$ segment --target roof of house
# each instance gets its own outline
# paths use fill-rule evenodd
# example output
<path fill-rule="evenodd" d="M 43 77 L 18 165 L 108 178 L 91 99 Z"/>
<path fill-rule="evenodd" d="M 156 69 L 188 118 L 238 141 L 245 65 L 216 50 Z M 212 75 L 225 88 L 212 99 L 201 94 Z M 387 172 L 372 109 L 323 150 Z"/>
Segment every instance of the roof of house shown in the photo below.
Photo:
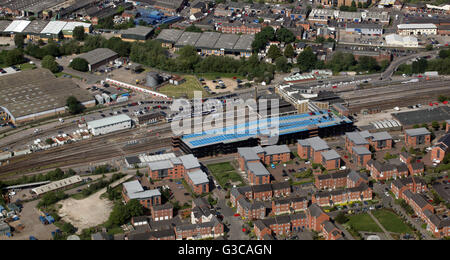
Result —
<path fill-rule="evenodd" d="M 198 159 L 191 154 L 187 154 L 189 155 L 185 155 L 178 157 L 182 162 L 183 164 L 186 169 L 192 169 L 199 168 L 201 167 L 199 162 Z"/>
<path fill-rule="evenodd" d="M 206 174 L 201 170 L 197 170 L 192 172 L 187 172 L 188 177 L 190 178 L 194 185 L 198 185 L 206 183 L 209 183 L 209 180 Z"/>
<path fill-rule="evenodd" d="M 369 143 L 364 137 L 363 138 L 359 132 L 349 132 L 345 134 L 348 139 L 352 141 L 355 145 L 362 145 L 369 144 Z"/>
<path fill-rule="evenodd" d="M 324 214 L 324 213 L 320 207 L 316 204 L 314 204 L 316 203 L 312 204 L 308 207 L 308 211 L 311 216 L 315 217 L 319 217 L 320 215 Z"/>
<path fill-rule="evenodd" d="M 251 162 L 247 164 L 248 170 L 252 172 L 254 175 L 259 176 L 265 176 L 270 175 L 270 172 L 264 166 L 261 162 Z"/>
<path fill-rule="evenodd" d="M 322 156 L 325 160 L 332 160 L 339 159 L 341 158 L 339 154 L 334 150 L 329 150 L 327 151 L 321 152 Z"/>
<path fill-rule="evenodd" d="M 419 128 L 409 129 L 405 130 L 405 133 L 409 136 L 416 136 L 427 135 L 431 133 L 427 130 L 428 129 L 421 127 L 423 128 Z"/>
<path fill-rule="evenodd" d="M 263 148 L 266 154 L 269 155 L 275 155 L 279 154 L 290 153 L 291 152 L 288 146 L 286 145 L 271 145 L 273 146 L 268 146 Z"/>
<path fill-rule="evenodd" d="M 260 158 L 255 151 L 254 148 L 246 147 L 242 147 L 238 148 L 238 154 L 242 157 L 243 157 L 245 161 L 249 161 L 260 160 Z"/>
<path fill-rule="evenodd" d="M 322 139 L 319 137 L 312 137 L 314 138 L 310 138 L 302 140 L 298 140 L 298 143 L 303 146 L 306 145 L 306 146 L 310 146 L 316 151 L 326 150 L 330 148 L 329 147 L 327 143 Z"/>
<path fill-rule="evenodd" d="M 373 138 L 373 139 L 371 140 L 376 141 L 391 140 L 392 138 L 392 137 L 389 133 L 385 132 L 377 132 L 372 134 Z"/>
<path fill-rule="evenodd" d="M 124 183 L 123 182 L 123 186 L 126 191 L 127 194 L 130 199 L 144 199 L 156 196 L 161 196 L 161 194 L 158 189 L 148 190 L 144 190 L 142 186 L 137 179 L 136 181 L 132 181 Z"/>
<path fill-rule="evenodd" d="M 352 149 L 355 153 L 359 155 L 363 155 L 372 154 L 366 147 L 362 146 L 355 146 L 353 147 L 352 148 Z"/>

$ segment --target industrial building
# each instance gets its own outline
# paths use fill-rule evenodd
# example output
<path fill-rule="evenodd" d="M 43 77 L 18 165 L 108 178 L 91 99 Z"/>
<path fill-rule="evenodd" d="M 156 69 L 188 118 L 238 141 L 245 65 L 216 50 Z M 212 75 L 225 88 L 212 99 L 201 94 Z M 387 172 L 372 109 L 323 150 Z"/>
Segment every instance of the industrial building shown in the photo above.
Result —
<path fill-rule="evenodd" d="M 121 35 L 120 38 L 125 41 L 132 42 L 138 41 L 140 42 L 144 42 L 148 39 L 149 39 L 155 28 L 143 26 L 136 26 L 135 28 L 131 28 L 121 31 Z"/>
<path fill-rule="evenodd" d="M 69 96 L 74 96 L 80 103 L 86 107 L 90 107 L 95 106 L 95 100 L 89 92 L 79 87 L 72 79 L 62 78 L 56 78 L 49 70 L 43 69 L 36 69 L 8 75 L 0 77 L 0 108 L 4 111 L 7 121 L 17 124 L 65 113 L 66 111 L 66 101 Z"/>
<path fill-rule="evenodd" d="M 91 121 L 86 124 L 88 128 L 94 136 L 111 133 L 114 132 L 122 130 L 129 129 L 132 127 L 132 121 L 130 117 L 124 114 L 114 116 L 97 120 Z"/>
<path fill-rule="evenodd" d="M 416 37 L 412 36 L 403 36 L 396 34 L 390 34 L 385 37 L 386 43 L 387 46 L 404 47 L 411 47 L 415 48 L 419 47 L 418 39 Z"/>
<path fill-rule="evenodd" d="M 402 125 L 406 128 L 411 127 L 415 125 L 421 125 L 425 123 L 429 124 L 435 121 L 438 122 L 443 122 L 450 118 L 450 107 L 446 106 L 437 107 L 428 109 L 417 110 L 413 111 L 397 113 L 393 113 L 392 116 L 399 121 L 401 125 Z"/>
<path fill-rule="evenodd" d="M 161 31 L 161 32 L 156 39 L 162 42 L 163 47 L 173 48 L 176 50 L 185 46 L 195 46 L 199 52 L 205 55 L 218 55 L 222 56 L 228 54 L 240 55 L 242 57 L 250 57 L 252 53 L 252 46 L 255 36 L 250 35 L 223 34 L 215 32 L 206 32 L 202 33 L 190 32 L 185 32 L 178 30 L 170 29 L 166 29 Z"/>
<path fill-rule="evenodd" d="M 437 33 L 437 27 L 435 24 L 429 23 L 424 23 L 420 24 L 401 24 L 397 25 L 398 33 L 401 35 L 436 35 Z"/>
<path fill-rule="evenodd" d="M 234 133 L 229 134 L 218 134 L 213 131 L 184 135 L 173 139 L 173 146 L 180 149 L 186 153 L 190 153 L 197 157 L 202 157 L 223 154 L 236 153 L 239 147 L 251 147 L 265 144 L 268 133 L 261 132 L 261 129 L 257 129 L 258 125 L 264 124 L 259 120 L 233 126 Z M 339 117 L 325 110 L 316 112 L 278 117 L 279 126 L 278 127 L 278 144 L 283 144 L 294 143 L 299 139 L 303 139 L 316 136 L 325 137 L 339 135 L 353 130 L 353 122 L 344 116 Z M 270 123 L 272 119 L 264 119 L 266 125 L 270 129 Z M 220 131 L 226 133 L 231 130 L 227 128 Z"/>
<path fill-rule="evenodd" d="M 0 35 L 14 35 L 19 33 L 25 35 L 29 39 L 36 41 L 40 39 L 45 40 L 54 39 L 69 38 L 73 38 L 73 29 L 80 26 L 83 27 L 86 33 L 90 33 L 92 30 L 92 24 L 88 23 L 71 21 L 70 22 L 62 21 L 57 21 L 35 20 L 31 21 L 25 20 L 18 20 L 10 21 L 4 20 L 0 22 Z"/>
<path fill-rule="evenodd" d="M 78 183 L 82 182 L 81 176 L 75 175 L 68 178 L 57 181 L 52 182 L 48 184 L 32 189 L 33 193 L 39 196 L 49 192 L 59 190 Z"/>
<path fill-rule="evenodd" d="M 80 58 L 84 59 L 88 62 L 89 66 L 89 71 L 94 71 L 100 67 L 118 58 L 119 56 L 117 53 L 109 49 L 105 48 L 99 48 L 80 55 L 77 57 Z"/>

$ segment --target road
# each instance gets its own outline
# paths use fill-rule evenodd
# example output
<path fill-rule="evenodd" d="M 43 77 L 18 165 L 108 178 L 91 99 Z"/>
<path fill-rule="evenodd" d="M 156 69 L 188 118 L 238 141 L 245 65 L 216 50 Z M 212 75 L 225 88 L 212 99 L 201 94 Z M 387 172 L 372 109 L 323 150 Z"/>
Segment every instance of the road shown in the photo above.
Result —
<path fill-rule="evenodd" d="M 435 55 L 439 52 L 437 50 L 433 50 L 435 51 L 422 52 L 414 54 L 408 56 L 400 57 L 396 59 L 394 59 L 386 70 L 382 73 L 381 78 L 384 80 L 386 80 L 393 75 L 393 74 L 397 69 L 400 65 L 408 61 L 409 60 L 430 55 Z"/>

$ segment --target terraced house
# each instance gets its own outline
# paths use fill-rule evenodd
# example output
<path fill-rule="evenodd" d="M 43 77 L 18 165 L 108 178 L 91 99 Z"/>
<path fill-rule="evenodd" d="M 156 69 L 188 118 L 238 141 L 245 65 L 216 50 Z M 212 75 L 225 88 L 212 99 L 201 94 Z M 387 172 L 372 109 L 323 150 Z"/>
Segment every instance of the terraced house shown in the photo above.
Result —
<path fill-rule="evenodd" d="M 334 205 L 346 203 L 358 201 L 365 201 L 372 200 L 372 189 L 364 183 L 354 188 L 348 188 L 339 190 L 327 191 L 320 191 L 312 195 L 312 203 L 315 203 L 320 206 L 334 206 Z"/>

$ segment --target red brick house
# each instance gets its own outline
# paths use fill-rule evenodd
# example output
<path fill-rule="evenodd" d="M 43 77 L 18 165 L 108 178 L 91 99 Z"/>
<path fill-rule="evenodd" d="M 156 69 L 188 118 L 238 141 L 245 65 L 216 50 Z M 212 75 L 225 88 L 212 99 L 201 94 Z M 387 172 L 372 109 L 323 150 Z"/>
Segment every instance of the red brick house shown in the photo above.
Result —
<path fill-rule="evenodd" d="M 417 128 L 413 129 L 409 129 L 405 130 L 405 143 L 408 147 L 412 147 L 414 148 L 420 146 L 429 146 L 431 143 L 431 133 L 425 128 Z"/>
<path fill-rule="evenodd" d="M 450 237 L 450 220 L 449 218 L 445 219 L 446 220 L 441 219 L 432 212 L 428 210 L 425 210 L 424 213 L 425 218 L 424 219 L 427 225 L 427 230 L 431 232 L 435 237 L 440 238 Z"/>
<path fill-rule="evenodd" d="M 448 133 L 446 134 L 440 138 L 432 148 L 431 154 L 431 158 L 430 159 L 434 162 L 442 162 L 447 154 L 450 146 L 450 133 Z"/>
<path fill-rule="evenodd" d="M 361 147 L 365 147 L 368 151 L 370 144 L 366 138 L 368 138 L 370 134 L 366 131 L 364 132 L 351 132 L 345 133 L 345 146 L 347 150 L 350 154 L 354 154 L 354 149 L 352 148 L 356 146 Z"/>
<path fill-rule="evenodd" d="M 322 234 L 326 241 L 327 240 L 337 240 L 343 238 L 342 231 L 337 228 L 333 223 L 329 221 L 326 221 L 321 224 L 322 228 Z"/>
<path fill-rule="evenodd" d="M 424 164 L 423 162 L 419 162 L 415 161 L 417 162 L 412 162 L 408 164 L 407 164 L 409 172 L 409 174 L 414 176 L 419 175 L 423 175 L 424 173 L 425 167 L 424 169 Z"/>
<path fill-rule="evenodd" d="M 153 221 L 168 220 L 173 218 L 173 206 L 169 203 L 167 203 L 163 205 L 156 205 L 151 207 L 151 213 Z"/>
<path fill-rule="evenodd" d="M 413 193 L 419 193 L 426 192 L 428 189 L 425 181 L 421 178 L 413 176 L 409 176 L 411 177 L 400 179 L 394 180 L 391 184 L 391 190 L 394 194 L 397 199 L 405 199 L 404 194 L 405 191 L 408 190 Z"/>
<path fill-rule="evenodd" d="M 352 170 L 347 176 L 347 183 L 346 187 L 348 188 L 352 188 L 360 186 L 362 184 L 366 184 L 367 186 L 369 182 L 368 177 L 365 173 L 359 172 Z"/>
<path fill-rule="evenodd" d="M 338 190 L 317 192 L 312 195 L 312 203 L 316 204 L 320 206 L 333 206 L 337 204 L 340 204 L 357 201 L 363 201 L 372 200 L 372 189 L 363 183 L 359 187 L 349 188 Z"/>
<path fill-rule="evenodd" d="M 219 29 L 222 33 L 237 34 L 256 34 L 262 31 L 262 25 L 260 24 L 244 23 L 236 22 L 234 23 L 223 23 Z"/>
<path fill-rule="evenodd" d="M 352 146 L 352 156 L 353 162 L 357 167 L 364 168 L 371 159 L 372 158 L 372 154 L 369 149 L 364 146 Z"/>
<path fill-rule="evenodd" d="M 424 215 L 425 210 L 428 210 L 433 213 L 435 212 L 434 207 L 428 202 L 419 194 L 413 193 L 411 191 L 407 190 L 403 193 L 404 195 L 404 199 L 411 207 L 414 211 L 416 215 L 422 219 L 425 219 L 425 213 Z"/>
<path fill-rule="evenodd" d="M 330 149 L 326 142 L 319 137 L 315 137 L 311 138 L 298 140 L 297 149 L 298 156 L 303 159 L 306 159 L 311 161 L 315 163 L 322 163 L 322 157 L 321 153 L 330 150 Z"/>
<path fill-rule="evenodd" d="M 333 189 L 342 188 L 346 187 L 347 183 L 347 179 L 348 173 L 344 171 L 345 172 L 340 172 L 322 175 L 316 175 L 315 178 L 315 187 L 318 189 Z"/>
<path fill-rule="evenodd" d="M 138 200 L 143 207 L 150 210 L 152 206 L 157 205 L 161 205 L 161 194 L 158 189 L 150 190 L 144 190 L 139 181 L 135 180 L 130 182 L 123 183 L 122 196 L 126 203 L 133 199 Z"/>
<path fill-rule="evenodd" d="M 379 161 L 371 160 L 367 163 L 367 170 L 369 170 L 372 178 L 378 180 L 386 180 L 407 177 L 409 173 L 408 167 L 406 164 L 402 163 L 398 165 L 396 165 L 388 163 L 380 163 Z"/>
<path fill-rule="evenodd" d="M 149 177 L 152 179 L 179 179 L 183 178 L 186 172 L 195 171 L 200 170 L 200 165 L 197 158 L 191 154 L 178 157 L 174 157 L 167 159 L 158 161 L 148 162 L 149 170 Z"/>
<path fill-rule="evenodd" d="M 308 199 L 305 197 L 290 197 L 288 198 L 278 199 L 272 201 L 272 212 L 276 215 L 284 214 L 289 213 L 306 210 L 308 206 Z"/>
<path fill-rule="evenodd" d="M 271 175 L 270 173 L 265 167 L 262 163 L 258 162 L 256 163 L 248 163 L 247 166 L 247 176 L 251 185 L 255 185 L 268 184 L 270 183 Z"/>
<path fill-rule="evenodd" d="M 329 150 L 327 151 L 321 152 L 322 161 L 321 162 L 322 166 L 327 170 L 329 170 L 340 169 L 341 165 L 341 156 L 334 150 Z"/>
<path fill-rule="evenodd" d="M 330 217 L 322 211 L 322 209 L 316 204 L 311 204 L 306 211 L 307 221 L 308 219 L 307 227 L 308 229 L 313 230 L 317 232 L 321 232 L 322 229 L 321 224 L 326 221 L 330 220 Z"/>
<path fill-rule="evenodd" d="M 224 226 L 216 217 L 212 217 L 212 221 L 203 223 L 195 224 L 187 224 L 179 225 L 175 227 L 175 232 L 176 240 L 181 240 L 185 239 L 190 240 L 196 239 L 215 238 L 223 236 L 224 232 Z"/>
<path fill-rule="evenodd" d="M 184 175 L 185 177 L 186 182 L 191 186 L 192 190 L 195 194 L 199 194 L 208 193 L 210 190 L 209 184 L 209 180 L 206 174 L 201 170 L 196 170 L 198 171 L 188 172 Z"/>

